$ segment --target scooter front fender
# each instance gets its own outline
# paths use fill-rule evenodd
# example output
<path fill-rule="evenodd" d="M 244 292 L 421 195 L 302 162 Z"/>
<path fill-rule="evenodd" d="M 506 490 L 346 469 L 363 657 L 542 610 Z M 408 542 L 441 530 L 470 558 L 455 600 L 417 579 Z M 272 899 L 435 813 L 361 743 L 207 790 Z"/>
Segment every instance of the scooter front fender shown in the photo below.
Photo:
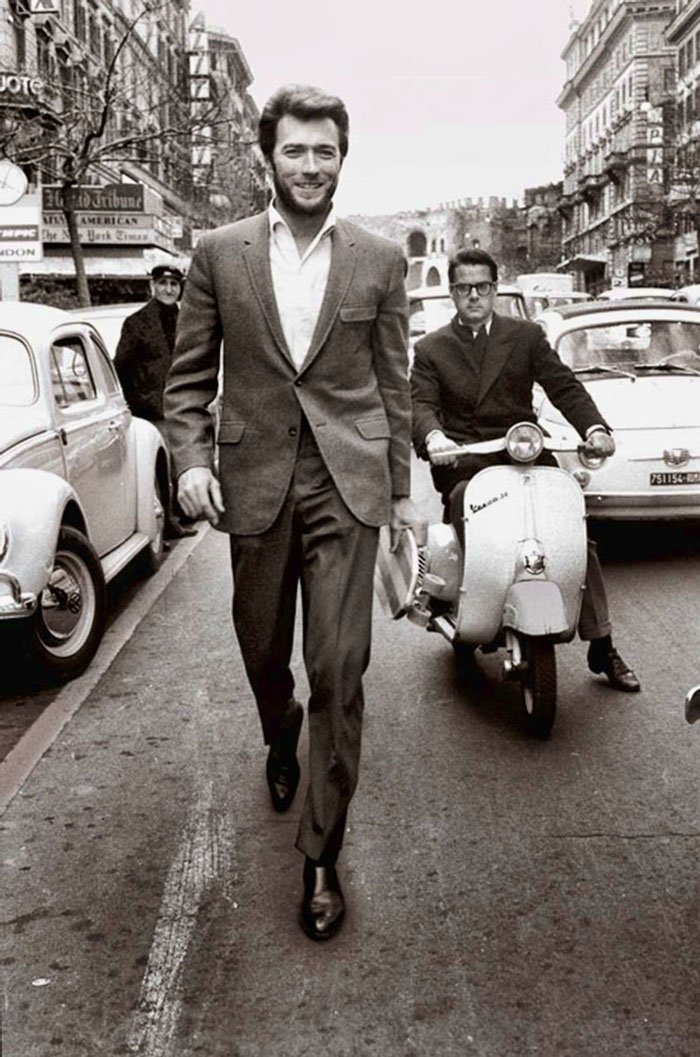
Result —
<path fill-rule="evenodd" d="M 557 584 L 545 580 L 520 581 L 512 585 L 506 595 L 503 612 L 503 626 L 524 635 L 534 637 L 547 636 L 567 639 L 573 636 L 561 591 Z"/>

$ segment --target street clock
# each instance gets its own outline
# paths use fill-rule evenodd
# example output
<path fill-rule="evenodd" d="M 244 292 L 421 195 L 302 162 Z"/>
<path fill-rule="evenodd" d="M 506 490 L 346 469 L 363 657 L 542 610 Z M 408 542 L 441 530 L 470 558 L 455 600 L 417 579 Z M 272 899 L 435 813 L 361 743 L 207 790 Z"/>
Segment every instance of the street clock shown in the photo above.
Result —
<path fill-rule="evenodd" d="M 0 159 L 0 205 L 11 205 L 18 201 L 27 191 L 28 183 L 27 178 L 23 170 L 8 159 Z"/>

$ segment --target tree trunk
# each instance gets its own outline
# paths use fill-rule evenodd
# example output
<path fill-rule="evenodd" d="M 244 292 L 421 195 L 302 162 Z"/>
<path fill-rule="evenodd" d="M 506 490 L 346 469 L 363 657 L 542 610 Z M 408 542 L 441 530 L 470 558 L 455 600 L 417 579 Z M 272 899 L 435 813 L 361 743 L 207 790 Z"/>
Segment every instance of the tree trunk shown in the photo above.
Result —
<path fill-rule="evenodd" d="M 72 256 L 75 268 L 78 299 L 81 307 L 90 307 L 91 299 L 87 279 L 82 245 L 80 239 L 76 213 L 74 206 L 75 184 L 64 184 L 62 188 L 62 206 L 68 229 Z"/>

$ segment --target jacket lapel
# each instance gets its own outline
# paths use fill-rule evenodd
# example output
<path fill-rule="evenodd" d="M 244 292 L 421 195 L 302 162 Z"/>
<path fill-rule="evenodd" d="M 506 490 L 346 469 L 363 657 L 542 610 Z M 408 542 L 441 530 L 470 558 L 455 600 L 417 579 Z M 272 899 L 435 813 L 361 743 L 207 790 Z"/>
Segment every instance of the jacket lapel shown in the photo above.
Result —
<path fill-rule="evenodd" d="M 301 369 L 305 370 L 315 358 L 322 347 L 335 320 L 352 278 L 355 266 L 356 253 L 354 239 L 341 220 L 338 220 L 331 236 L 332 240 L 331 263 L 325 292 L 310 347 Z"/>
<path fill-rule="evenodd" d="M 263 315 L 280 350 L 287 360 L 294 365 L 285 339 L 274 293 L 269 256 L 269 223 L 268 212 L 259 215 L 253 235 L 245 240 L 247 244 L 243 254 L 251 282 L 261 307 Z"/>
<path fill-rule="evenodd" d="M 500 374 L 510 354 L 511 344 L 507 323 L 502 317 L 494 313 L 488 341 L 484 355 L 477 403 L 481 402 Z"/>

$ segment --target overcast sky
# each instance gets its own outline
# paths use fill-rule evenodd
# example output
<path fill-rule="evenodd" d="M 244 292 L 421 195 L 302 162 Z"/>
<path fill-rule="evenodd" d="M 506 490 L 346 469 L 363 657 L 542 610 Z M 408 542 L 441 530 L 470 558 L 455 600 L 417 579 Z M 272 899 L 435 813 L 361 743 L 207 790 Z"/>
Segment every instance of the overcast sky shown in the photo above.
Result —
<path fill-rule="evenodd" d="M 564 65 L 559 56 L 569 36 L 570 13 L 581 19 L 590 7 L 590 0 L 408 0 L 306 0 L 302 3 L 262 0 L 233 4 L 228 0 L 193 0 L 192 11 L 202 10 L 210 23 L 221 27 L 239 40 L 255 78 L 251 91 L 259 106 L 283 82 L 314 83 L 343 97 L 350 114 L 350 147 L 336 200 L 341 213 L 386 213 L 421 208 L 458 198 L 496 195 L 522 199 L 523 188 L 561 179 L 564 118 L 554 103 L 564 82 Z"/>

